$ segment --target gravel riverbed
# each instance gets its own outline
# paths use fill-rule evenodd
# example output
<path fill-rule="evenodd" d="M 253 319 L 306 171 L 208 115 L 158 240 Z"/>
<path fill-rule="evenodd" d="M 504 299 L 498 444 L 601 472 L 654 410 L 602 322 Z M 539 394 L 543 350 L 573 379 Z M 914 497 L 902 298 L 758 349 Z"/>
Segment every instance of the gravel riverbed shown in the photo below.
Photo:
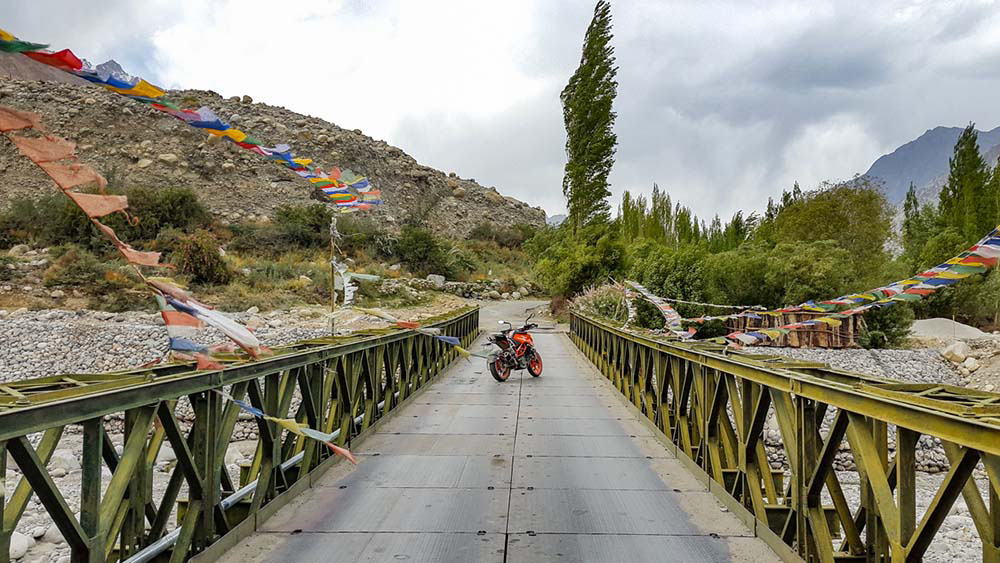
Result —
<path fill-rule="evenodd" d="M 135 367 L 163 357 L 166 352 L 167 334 L 158 314 L 129 312 L 117 314 L 88 311 L 19 311 L 0 311 L 0 383 L 60 373 L 101 372 Z M 914 382 L 966 385 L 970 381 L 934 349 L 892 350 L 772 349 L 760 350 L 806 360 L 824 362 L 847 370 Z M 328 320 L 320 309 L 259 313 L 255 310 L 231 315 L 253 327 L 264 344 L 274 346 L 329 334 Z M 68 560 L 68 549 L 37 499 L 31 502 L 17 528 L 16 542 L 12 542 L 12 555 L 19 555 L 19 563 L 61 563 Z M 927 554 L 926 562 L 981 561 L 981 545 L 963 498 L 959 498 Z M 918 514 L 929 503 L 943 479 L 947 465 L 939 441 L 925 436 L 920 443 L 918 455 Z M 49 468 L 72 508 L 79 506 L 79 434 L 69 430 Z M 240 421 L 226 462 L 235 479 L 240 461 L 253 455 L 254 429 L 250 421 Z M 849 501 L 855 507 L 859 493 L 858 478 L 849 451 L 844 447 L 834 462 Z M 772 466 L 788 470 L 777 426 L 772 420 L 765 431 L 765 442 Z M 175 458 L 167 448 L 157 460 L 153 486 L 157 492 L 163 488 Z M 208 327 L 197 340 L 209 345 L 226 341 L 222 334 Z M 9 493 L 21 477 L 14 465 L 9 463 L 4 483 Z M 362 328 L 366 321 L 355 315 L 337 320 L 338 327 Z M 109 421 L 108 430 L 116 444 L 121 445 L 120 422 Z M 987 486 L 980 470 L 977 482 L 981 490 Z M 111 477 L 105 469 L 105 480 Z"/>

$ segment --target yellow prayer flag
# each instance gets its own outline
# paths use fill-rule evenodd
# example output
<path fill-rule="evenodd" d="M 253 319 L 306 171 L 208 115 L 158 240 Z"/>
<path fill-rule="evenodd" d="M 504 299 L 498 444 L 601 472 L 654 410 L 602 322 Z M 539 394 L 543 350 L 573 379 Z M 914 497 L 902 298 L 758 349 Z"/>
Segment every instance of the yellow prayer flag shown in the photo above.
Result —
<path fill-rule="evenodd" d="M 829 325 L 832 327 L 837 327 L 843 324 L 841 320 L 829 317 L 822 317 L 813 320 L 824 323 Z"/>
<path fill-rule="evenodd" d="M 129 89 L 123 89 L 105 85 L 105 87 L 120 94 L 152 98 L 158 98 L 164 96 L 165 92 L 157 87 L 149 83 L 144 80 L 140 79 L 136 85 Z"/>
<path fill-rule="evenodd" d="M 2 29 L 0 29 L 0 39 L 1 39 L 5 41 L 15 41 L 16 37 L 14 36 Z"/>

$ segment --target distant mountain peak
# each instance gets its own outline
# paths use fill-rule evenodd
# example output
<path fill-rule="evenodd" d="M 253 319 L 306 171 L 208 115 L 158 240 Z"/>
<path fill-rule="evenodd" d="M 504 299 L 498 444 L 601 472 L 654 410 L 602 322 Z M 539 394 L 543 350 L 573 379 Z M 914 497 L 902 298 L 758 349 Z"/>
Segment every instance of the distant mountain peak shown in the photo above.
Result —
<path fill-rule="evenodd" d="M 902 145 L 893 151 L 878 158 L 864 175 L 882 181 L 887 196 L 890 202 L 897 203 L 903 200 L 911 182 L 919 189 L 940 186 L 942 176 L 947 176 L 949 168 L 949 159 L 952 155 L 954 146 L 964 127 L 937 126 L 926 131 L 917 138 Z M 980 150 L 991 166 L 996 164 L 996 157 L 1000 143 L 1000 127 L 986 131 L 977 130 Z"/>

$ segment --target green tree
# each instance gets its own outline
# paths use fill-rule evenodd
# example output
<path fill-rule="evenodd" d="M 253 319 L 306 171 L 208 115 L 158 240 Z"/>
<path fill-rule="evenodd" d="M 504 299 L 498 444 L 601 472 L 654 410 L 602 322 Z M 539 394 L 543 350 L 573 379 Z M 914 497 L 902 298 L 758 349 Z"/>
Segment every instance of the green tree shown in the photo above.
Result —
<path fill-rule="evenodd" d="M 563 182 L 563 192 L 568 201 L 569 222 L 574 232 L 581 226 L 596 222 L 606 222 L 609 218 L 610 210 L 607 200 L 610 195 L 607 179 L 613 165 L 617 138 L 613 130 L 616 115 L 612 108 L 617 88 L 614 50 L 610 43 L 612 38 L 610 4 L 605 0 L 599 0 L 595 8 L 594 15 L 585 35 L 580 65 L 560 95 L 567 135 L 566 146 L 567 159 Z"/>
<path fill-rule="evenodd" d="M 939 196 L 939 210 L 944 226 L 955 228 L 966 242 L 972 243 L 994 227 L 993 223 L 996 217 L 995 206 L 995 197 L 989 198 L 986 187 L 989 177 L 989 171 L 979 151 L 976 131 L 972 122 L 965 129 L 955 144 L 953 156 L 949 161 L 949 174 L 947 183 L 942 189 Z"/>
<path fill-rule="evenodd" d="M 892 209 L 878 187 L 864 182 L 856 182 L 851 185 L 826 185 L 817 190 L 796 194 L 797 186 L 784 201 L 775 221 L 775 232 L 776 242 L 812 242 L 828 240 L 834 241 L 837 247 L 847 251 L 856 272 L 863 277 L 858 281 L 862 283 L 875 284 L 881 281 L 881 267 L 887 260 L 886 245 L 892 234 Z"/>
<path fill-rule="evenodd" d="M 901 237 L 901 244 L 903 251 L 901 258 L 910 269 L 914 270 L 921 267 L 921 254 L 928 241 L 938 231 L 938 217 L 937 210 L 930 204 L 919 205 L 912 182 L 903 204 L 903 219 Z"/>

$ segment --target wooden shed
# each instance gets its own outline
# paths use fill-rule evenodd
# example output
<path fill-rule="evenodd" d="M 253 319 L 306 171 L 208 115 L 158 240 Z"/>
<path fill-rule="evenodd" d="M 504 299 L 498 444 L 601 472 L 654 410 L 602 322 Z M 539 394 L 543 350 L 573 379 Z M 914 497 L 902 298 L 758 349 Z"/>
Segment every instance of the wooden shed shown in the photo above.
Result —
<path fill-rule="evenodd" d="M 856 347 L 864 321 L 862 315 L 854 315 L 841 319 L 842 323 L 839 327 L 832 327 L 824 323 L 819 323 L 813 326 L 797 329 L 777 339 L 769 339 L 756 346 L 789 347 L 847 348 Z M 731 331 L 751 332 L 763 328 L 772 328 L 823 317 L 830 313 L 798 311 L 783 313 L 779 316 L 762 315 L 758 318 L 734 318 L 726 321 L 726 327 Z"/>

